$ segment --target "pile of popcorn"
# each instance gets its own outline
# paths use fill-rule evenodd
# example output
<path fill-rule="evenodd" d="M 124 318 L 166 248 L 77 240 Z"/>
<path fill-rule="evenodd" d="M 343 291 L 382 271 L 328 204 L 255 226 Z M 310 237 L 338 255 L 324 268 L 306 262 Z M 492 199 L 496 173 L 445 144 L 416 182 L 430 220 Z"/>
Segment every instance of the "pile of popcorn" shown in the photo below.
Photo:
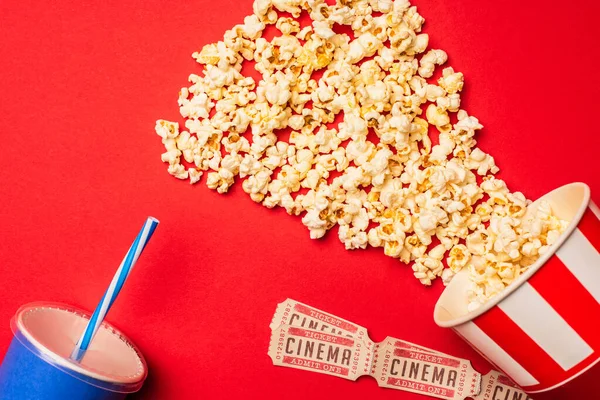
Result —
<path fill-rule="evenodd" d="M 169 164 L 168 173 L 196 184 L 206 171 L 206 186 L 224 194 L 239 176 L 244 191 L 255 201 L 269 208 L 282 207 L 291 215 L 301 216 L 313 239 L 319 238 L 337 224 L 339 238 L 347 249 L 382 247 L 386 255 L 412 264 L 415 277 L 427 286 L 438 276 L 447 284 L 457 271 L 468 267 L 473 282 L 470 309 L 474 309 L 520 276 L 558 237 L 567 224 L 553 216 L 549 205 L 543 204 L 525 220 L 524 216 L 529 202 L 520 192 L 511 193 L 504 182 L 494 177 L 498 170 L 493 157 L 478 148 L 474 135 L 483 126 L 460 106 L 464 75 L 447 66 L 435 81 L 434 70 L 447 61 L 447 53 L 438 49 L 427 50 L 429 35 L 420 31 L 425 20 L 407 0 L 339 0 L 332 6 L 321 0 L 255 0 L 252 15 L 225 33 L 223 41 L 207 45 L 192 55 L 203 68 L 203 73 L 189 75 L 191 86 L 181 89 L 178 102 L 186 124 L 183 131 L 176 122 L 157 120 L 156 130 L 166 148 L 161 160 Z M 259 82 L 241 73 L 244 61 L 253 61 L 262 78 Z M 261 36 L 266 26 L 274 24 L 279 33 L 270 42 Z M 432 125 L 439 133 L 438 144 L 433 144 L 428 130 Z M 350 27 L 354 36 L 336 32 L 338 24 Z M 302 27 L 299 21 L 301 14 L 309 14 L 311 23 Z M 282 129 L 292 129 L 288 141 L 280 139 Z M 342 111 L 344 119 L 337 125 L 332 122 Z"/>

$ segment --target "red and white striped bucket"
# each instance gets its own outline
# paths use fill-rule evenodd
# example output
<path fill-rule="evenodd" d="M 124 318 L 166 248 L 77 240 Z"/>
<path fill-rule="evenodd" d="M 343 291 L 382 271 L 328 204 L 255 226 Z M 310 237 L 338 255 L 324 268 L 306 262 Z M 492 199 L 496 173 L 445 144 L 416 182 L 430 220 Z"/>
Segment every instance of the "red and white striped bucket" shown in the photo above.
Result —
<path fill-rule="evenodd" d="M 460 272 L 447 287 L 435 306 L 434 319 L 439 326 L 450 327 L 474 348 L 536 399 L 574 399 L 567 389 L 580 392 L 577 387 L 590 380 L 591 373 L 595 376 L 594 386 L 598 385 L 600 365 L 593 368 L 600 360 L 600 210 L 590 200 L 590 188 L 582 183 L 572 183 L 555 190 L 540 198 L 549 202 L 555 215 L 571 223 L 558 241 L 524 274 L 503 292 L 478 309 L 469 313 L 467 307 L 468 271 Z M 589 392 L 590 400 L 600 394 Z"/>

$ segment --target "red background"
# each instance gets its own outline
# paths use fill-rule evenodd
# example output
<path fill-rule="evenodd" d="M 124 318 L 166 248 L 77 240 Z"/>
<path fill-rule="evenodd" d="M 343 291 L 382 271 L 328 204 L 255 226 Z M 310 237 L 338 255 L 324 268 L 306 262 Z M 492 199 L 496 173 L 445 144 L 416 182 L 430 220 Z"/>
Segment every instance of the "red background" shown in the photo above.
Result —
<path fill-rule="evenodd" d="M 433 305 L 443 288 L 440 282 L 426 289 L 412 275 L 410 268 L 376 250 L 346 252 L 333 231 L 324 240 L 312 241 L 298 218 L 254 204 L 238 185 L 225 197 L 207 189 L 203 182 L 194 186 L 170 177 L 159 157 L 163 148 L 153 129 L 156 118 L 178 119 L 177 94 L 191 72 L 200 71 L 190 55 L 205 44 L 221 39 L 224 31 L 251 13 L 251 1 L 194 1 L 94 2 L 0 1 L 0 129 L 2 141 L 0 159 L 0 355 L 11 339 L 8 321 L 20 304 L 37 300 L 63 301 L 92 310 L 146 216 L 153 215 L 162 222 L 107 319 L 127 333 L 143 351 L 150 366 L 150 378 L 136 398 L 152 399 L 223 398 L 253 398 L 318 399 L 345 398 L 418 399 L 417 395 L 378 388 L 374 379 L 362 378 L 356 383 L 312 373 L 273 366 L 266 352 L 270 333 L 269 323 L 277 303 L 289 296 L 367 327 L 374 341 L 390 335 L 472 360 L 475 367 L 485 374 L 490 366 L 450 331 L 436 327 L 432 319 Z M 573 1 L 559 7 L 542 0 L 492 2 L 415 0 L 434 46 L 449 52 L 449 64 L 466 75 L 464 106 L 486 126 L 479 136 L 481 147 L 493 154 L 509 187 L 533 199 L 562 184 L 578 180 L 590 184 L 595 202 L 600 201 L 597 153 L 600 142 L 596 124 L 600 107 L 597 40 L 600 36 L 597 5 L 592 1 Z"/>

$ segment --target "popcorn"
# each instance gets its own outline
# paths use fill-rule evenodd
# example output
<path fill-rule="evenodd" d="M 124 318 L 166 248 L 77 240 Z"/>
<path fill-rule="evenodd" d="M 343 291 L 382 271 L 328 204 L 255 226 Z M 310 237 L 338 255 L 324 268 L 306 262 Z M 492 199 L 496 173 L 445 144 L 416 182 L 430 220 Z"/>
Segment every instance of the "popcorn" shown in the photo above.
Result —
<path fill-rule="evenodd" d="M 299 22 L 291 18 L 282 18 L 284 17 L 277 19 L 276 25 L 277 29 L 278 29 L 285 35 L 289 35 L 293 33 L 298 33 L 300 30 L 300 26 Z"/>
<path fill-rule="evenodd" d="M 356 165 L 360 166 L 366 163 L 370 159 L 373 157 L 376 151 L 376 146 L 371 142 L 364 139 L 357 141 L 352 141 L 347 145 L 346 150 L 346 155 L 349 161 L 353 161 Z"/>
<path fill-rule="evenodd" d="M 314 143 L 318 146 L 318 153 L 328 153 L 338 148 L 339 144 L 341 143 L 341 139 L 338 138 L 335 130 L 331 130 L 321 127 L 315 135 L 315 139 Z"/>
<path fill-rule="evenodd" d="M 287 12 L 291 14 L 296 18 L 300 16 L 301 10 L 301 0 L 271 0 L 274 7 L 278 10 L 283 12 Z"/>
<path fill-rule="evenodd" d="M 226 168 L 221 168 L 216 172 L 210 172 L 207 176 L 207 186 L 211 189 L 215 189 L 219 193 L 226 193 L 234 181 L 234 173 L 230 170 Z"/>
<path fill-rule="evenodd" d="M 348 250 L 361 248 L 362 249 L 366 248 L 368 243 L 368 238 L 367 233 L 357 228 L 346 225 L 342 225 L 339 230 L 338 235 L 342 243 L 344 243 L 346 249 Z"/>
<path fill-rule="evenodd" d="M 200 179 L 203 173 L 197 169 L 195 168 L 190 168 L 188 169 L 188 173 L 190 180 L 190 184 L 194 184 L 198 182 Z"/>
<path fill-rule="evenodd" d="M 313 209 L 308 211 L 302 219 L 302 223 L 310 230 L 310 239 L 316 239 L 320 238 L 324 236 L 327 230 L 327 221 L 321 219 L 321 212 L 316 209 Z"/>
<path fill-rule="evenodd" d="M 429 269 L 421 260 L 416 260 L 412 267 L 414 272 L 414 276 L 424 285 L 428 286 L 431 285 L 432 279 L 435 279 L 435 274 L 431 271 Z"/>
<path fill-rule="evenodd" d="M 290 87 L 290 82 L 285 79 L 280 78 L 275 82 L 268 82 L 264 88 L 266 100 L 270 103 L 276 105 L 285 105 L 289 100 L 291 96 Z"/>
<path fill-rule="evenodd" d="M 255 15 L 259 17 L 259 18 L 264 16 L 270 11 L 272 2 L 271 0 L 255 0 L 253 4 L 253 10 Z"/>
<path fill-rule="evenodd" d="M 259 202 L 263 200 L 268 189 L 268 184 L 271 180 L 270 177 L 273 172 L 265 168 L 261 168 L 259 171 L 254 174 L 249 176 L 245 181 L 243 181 L 242 187 L 245 192 L 249 194 L 253 201 Z"/>
<path fill-rule="evenodd" d="M 233 176 L 234 175 L 238 175 L 240 166 L 242 160 L 242 156 L 238 154 L 227 154 L 222 158 L 221 163 L 221 167 L 226 170 L 231 172 Z"/>
<path fill-rule="evenodd" d="M 246 38 L 253 40 L 257 39 L 265 28 L 265 24 L 261 21 L 259 19 L 256 15 L 252 15 L 244 18 L 244 24 L 241 28 L 241 32 L 243 33 Z"/>
<path fill-rule="evenodd" d="M 444 267 L 440 260 L 434 258 L 428 257 L 424 257 L 416 260 L 412 268 L 414 272 L 414 276 L 421 281 L 422 284 L 427 285 L 431 285 L 431 281 L 442 274 Z"/>
<path fill-rule="evenodd" d="M 170 165 L 179 164 L 180 156 L 182 154 L 180 150 L 176 149 L 171 149 L 173 150 L 169 150 L 161 155 L 161 161 L 166 162 L 168 162 Z"/>
<path fill-rule="evenodd" d="M 286 188 L 287 188 L 289 192 L 297 192 L 300 188 L 300 180 L 301 180 L 299 171 L 293 167 L 289 165 L 284 165 L 279 173 L 278 172 L 277 178 L 282 184 Z"/>
<path fill-rule="evenodd" d="M 427 120 L 429 123 L 436 126 L 440 132 L 447 132 L 451 130 L 452 126 L 450 123 L 450 118 L 446 110 L 431 103 L 428 107 L 426 112 Z"/>
<path fill-rule="evenodd" d="M 183 165 L 179 164 L 170 164 L 168 168 L 168 173 L 175 177 L 179 179 L 187 179 L 189 175 L 188 172 Z"/>
<path fill-rule="evenodd" d="M 433 75 L 434 69 L 436 65 L 442 65 L 446 62 L 448 57 L 446 53 L 442 50 L 431 50 L 421 57 L 420 64 L 418 71 L 419 75 L 424 78 L 429 78 Z"/>
<path fill-rule="evenodd" d="M 372 178 L 372 182 L 373 186 L 382 186 L 386 178 L 387 174 L 389 159 L 393 156 L 393 152 L 386 147 L 382 147 L 373 154 L 370 160 L 362 164 L 362 169 L 364 173 L 368 175 Z"/>
<path fill-rule="evenodd" d="M 484 192 L 490 196 L 489 202 L 492 204 L 506 205 L 508 202 L 507 193 L 508 195 L 508 189 L 504 181 L 494 178 L 492 178 L 485 181 L 481 184 L 481 187 Z"/>
<path fill-rule="evenodd" d="M 470 253 L 465 245 L 460 244 L 453 247 L 449 253 L 449 255 L 446 260 L 449 267 L 452 271 L 457 272 L 464 267 L 469 261 L 471 256 Z"/>
<path fill-rule="evenodd" d="M 493 157 L 485 153 L 478 148 L 475 148 L 469 155 L 464 162 L 465 167 L 477 170 L 477 174 L 482 176 L 487 175 L 488 171 L 493 174 L 497 173 L 499 169 L 496 165 Z"/>
<path fill-rule="evenodd" d="M 246 154 L 242 160 L 240 164 L 239 173 L 241 178 L 243 178 L 250 175 L 254 175 L 260 171 L 263 165 L 252 155 Z"/>
<path fill-rule="evenodd" d="M 225 33 L 222 41 L 206 45 L 192 56 L 202 67 L 202 73 L 189 75 L 189 86 L 180 90 L 178 98 L 179 112 L 185 120 L 185 131 L 176 123 L 158 119 L 155 130 L 165 148 L 161 155 L 170 175 L 197 183 L 206 170 L 206 185 L 220 193 L 227 192 L 237 177 L 242 178 L 242 189 L 252 200 L 270 208 L 283 207 L 289 215 L 300 215 L 313 240 L 322 237 L 334 226 L 339 224 L 338 237 L 348 250 L 382 246 L 385 254 L 411 266 L 415 277 L 428 286 L 439 276 L 446 286 L 457 272 L 466 268 L 471 280 L 468 310 L 474 310 L 520 276 L 557 241 L 568 224 L 553 215 L 551 206 L 543 201 L 528 213 L 529 202 L 522 193 L 510 191 L 505 182 L 493 176 L 499 171 L 494 158 L 476 145 L 475 133 L 483 127 L 476 118 L 460 108 L 464 75 L 447 66 L 435 84 L 431 79 L 437 66 L 445 65 L 449 56 L 440 49 L 427 50 L 429 36 L 421 31 L 424 20 L 407 0 L 338 1 L 334 6 L 319 0 L 254 0 L 253 13 Z M 255 61 L 255 68 L 262 76 L 258 82 L 242 73 L 244 61 Z M 269 41 L 261 37 L 268 24 L 273 24 L 281 33 Z M 310 15 L 311 24 L 303 28 L 297 19 L 304 9 Z M 353 29 L 353 37 L 336 31 L 336 23 Z M 434 145 L 429 135 L 430 124 L 439 131 L 438 143 Z M 288 141 L 283 139 L 285 130 L 291 130 Z M 321 78 L 313 74 L 320 69 Z M 292 16 L 279 16 L 280 11 Z"/>
<path fill-rule="evenodd" d="M 163 120 L 158 120 L 155 127 L 156 133 L 164 139 L 172 139 L 176 138 L 179 134 L 179 124 Z"/>
<path fill-rule="evenodd" d="M 483 255 L 490 251 L 491 245 L 487 243 L 488 234 L 482 230 L 478 230 L 467 236 L 466 241 L 466 245 L 467 249 L 471 254 L 478 255 Z"/>
<path fill-rule="evenodd" d="M 242 137 L 235 133 L 230 133 L 227 137 L 223 138 L 222 143 L 224 148 L 226 152 L 231 153 L 237 153 L 242 152 L 246 153 L 250 151 L 250 144 L 248 140 L 244 137 Z"/>
<path fill-rule="evenodd" d="M 464 81 L 464 77 L 462 73 L 458 72 L 454 72 L 454 70 L 451 66 L 443 70 L 443 75 L 438 81 L 439 85 L 449 94 L 454 94 L 461 91 L 463 87 Z"/>
<path fill-rule="evenodd" d="M 427 246 L 421 242 L 420 238 L 416 234 L 412 234 L 414 235 L 407 236 L 405 240 L 405 246 L 408 251 L 411 255 L 412 260 L 413 259 L 421 257 L 425 254 Z"/>
<path fill-rule="evenodd" d="M 339 124 L 338 137 L 342 140 L 346 140 L 352 137 L 352 141 L 358 140 L 359 138 L 367 135 L 368 131 L 368 127 L 366 122 L 360 116 L 353 113 L 345 113 L 343 122 Z"/>
<path fill-rule="evenodd" d="M 346 61 L 351 64 L 355 63 L 366 57 L 373 56 L 378 49 L 382 46 L 382 42 L 376 37 L 372 34 L 368 32 L 366 32 L 350 43 L 350 46 L 346 57 Z"/>
<path fill-rule="evenodd" d="M 444 286 L 447 286 L 451 281 L 455 274 L 451 269 L 447 268 L 442 271 L 441 276 Z M 472 309 L 469 309 L 469 311 L 472 311 Z"/>
<path fill-rule="evenodd" d="M 324 39 L 331 39 L 336 33 L 332 30 L 330 25 L 328 22 L 324 21 L 313 21 L 313 26 L 315 34 L 319 36 Z"/>
<path fill-rule="evenodd" d="M 419 54 L 425 51 L 427 47 L 429 42 L 429 38 L 428 34 L 421 34 L 415 36 L 411 43 L 405 51 L 407 55 L 412 55 Z"/>
<path fill-rule="evenodd" d="M 401 256 L 403 248 L 403 243 L 398 241 L 392 241 L 394 240 L 390 241 L 386 241 L 384 245 L 384 254 L 390 257 L 397 258 Z"/>

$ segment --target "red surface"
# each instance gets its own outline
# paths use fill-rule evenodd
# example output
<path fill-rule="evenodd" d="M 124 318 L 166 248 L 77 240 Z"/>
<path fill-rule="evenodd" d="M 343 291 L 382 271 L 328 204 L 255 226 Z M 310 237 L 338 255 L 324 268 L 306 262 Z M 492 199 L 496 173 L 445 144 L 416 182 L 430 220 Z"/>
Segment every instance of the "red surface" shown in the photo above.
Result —
<path fill-rule="evenodd" d="M 199 70 L 190 55 L 204 44 L 220 39 L 225 31 L 251 12 L 250 1 L 138 2 L 0 1 L 0 111 L 2 150 L 0 157 L 0 354 L 11 339 L 8 320 L 21 303 L 37 300 L 63 301 L 92 310 L 146 216 L 154 215 L 162 222 L 107 319 L 131 336 L 149 360 L 150 378 L 136 399 L 248 398 L 323 399 L 339 398 L 418 399 L 418 395 L 377 388 L 375 380 L 364 378 L 355 383 L 332 377 L 272 366 L 267 353 L 270 319 L 277 303 L 289 296 L 367 327 L 374 341 L 391 335 L 472 360 L 475 367 L 485 374 L 490 367 L 456 335 L 433 324 L 432 309 L 442 287 L 439 282 L 428 290 L 412 277 L 410 269 L 377 250 L 346 252 L 332 231 L 325 240 L 312 241 L 299 219 L 255 205 L 237 185 L 227 196 L 171 178 L 159 157 L 163 147 L 153 129 L 156 118 L 178 119 L 177 94 L 191 72 Z M 600 202 L 597 154 L 600 143 L 596 121 L 600 107 L 597 40 L 600 35 L 599 6 L 591 0 L 573 2 L 559 7 L 540 0 L 495 2 L 414 0 L 425 19 L 432 46 L 447 50 L 450 65 L 466 74 L 464 106 L 486 126 L 479 138 L 481 147 L 494 155 L 509 186 L 533 199 L 562 184 L 577 180 L 590 184 L 595 202 Z M 585 390 L 575 398 L 588 398 Z"/>

